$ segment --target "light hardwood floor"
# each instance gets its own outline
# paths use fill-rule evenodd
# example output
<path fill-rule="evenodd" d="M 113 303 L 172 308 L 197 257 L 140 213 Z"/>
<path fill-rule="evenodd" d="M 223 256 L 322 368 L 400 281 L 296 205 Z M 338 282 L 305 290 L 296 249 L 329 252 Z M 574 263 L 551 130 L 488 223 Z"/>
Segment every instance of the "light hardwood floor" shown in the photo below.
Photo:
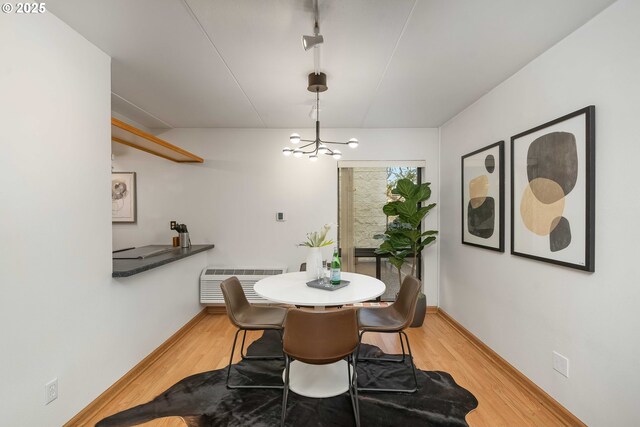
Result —
<path fill-rule="evenodd" d="M 409 336 L 417 367 L 424 370 L 437 370 L 449 372 L 459 384 L 473 393 L 479 401 L 479 407 L 466 417 L 469 426 L 560 426 L 567 425 L 539 403 L 531 393 L 516 382 L 438 314 L 428 314 L 423 327 L 406 330 Z M 225 315 L 207 315 L 158 360 L 141 374 L 136 380 L 91 418 L 88 424 L 92 426 L 106 416 L 151 400 L 173 384 L 187 376 L 201 372 L 226 367 L 235 330 Z M 386 353 L 400 353 L 400 346 L 395 334 L 365 334 L 365 341 L 380 346 Z M 143 424 L 156 427 L 185 426 L 179 418 L 167 418 Z M 252 341 L 262 334 L 256 332 L 247 334 Z"/>

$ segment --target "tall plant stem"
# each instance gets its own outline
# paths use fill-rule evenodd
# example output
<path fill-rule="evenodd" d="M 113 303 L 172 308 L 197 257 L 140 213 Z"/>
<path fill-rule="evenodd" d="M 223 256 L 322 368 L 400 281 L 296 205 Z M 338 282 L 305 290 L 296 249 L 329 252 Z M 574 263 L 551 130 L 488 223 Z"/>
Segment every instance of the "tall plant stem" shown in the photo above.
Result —
<path fill-rule="evenodd" d="M 412 267 L 411 271 L 411 275 L 415 277 L 416 265 L 417 260 L 417 256 L 418 255 L 414 254 Z"/>

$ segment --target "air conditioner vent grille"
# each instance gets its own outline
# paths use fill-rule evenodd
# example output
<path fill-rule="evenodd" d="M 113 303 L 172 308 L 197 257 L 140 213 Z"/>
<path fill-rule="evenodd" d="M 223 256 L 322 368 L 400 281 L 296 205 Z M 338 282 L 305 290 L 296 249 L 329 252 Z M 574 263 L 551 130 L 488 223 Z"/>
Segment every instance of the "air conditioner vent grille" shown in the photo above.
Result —
<path fill-rule="evenodd" d="M 254 284 L 261 279 L 274 275 L 286 273 L 287 267 L 275 268 L 241 268 L 219 267 L 208 267 L 203 270 L 200 279 L 200 303 L 207 305 L 214 305 L 224 304 L 224 300 L 220 285 L 222 281 L 232 276 L 238 277 L 248 301 L 255 304 L 268 303 L 268 301 L 259 296 L 254 289 Z"/>

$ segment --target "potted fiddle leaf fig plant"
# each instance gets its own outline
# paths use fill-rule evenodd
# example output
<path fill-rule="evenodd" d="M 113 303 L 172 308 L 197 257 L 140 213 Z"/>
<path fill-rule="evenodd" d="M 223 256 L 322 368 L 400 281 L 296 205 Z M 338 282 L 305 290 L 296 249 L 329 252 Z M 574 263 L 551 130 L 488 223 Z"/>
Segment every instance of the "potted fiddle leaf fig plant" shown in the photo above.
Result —
<path fill-rule="evenodd" d="M 402 283 L 402 268 L 410 256 L 413 260 L 410 274 L 415 276 L 417 263 L 422 250 L 436 240 L 437 230 L 422 231 L 422 222 L 431 209 L 435 207 L 435 202 L 421 207 L 421 203 L 426 201 L 431 197 L 430 183 L 416 184 L 411 180 L 406 178 L 399 180 L 391 192 L 395 199 L 384 205 L 383 210 L 388 219 L 393 219 L 388 224 L 384 234 L 373 236 L 377 239 L 383 240 L 380 246 L 375 253 L 388 256 L 390 263 L 397 268 L 398 272 L 399 283 Z M 418 327 L 422 325 L 426 312 L 426 297 L 421 291 L 411 327 Z"/>

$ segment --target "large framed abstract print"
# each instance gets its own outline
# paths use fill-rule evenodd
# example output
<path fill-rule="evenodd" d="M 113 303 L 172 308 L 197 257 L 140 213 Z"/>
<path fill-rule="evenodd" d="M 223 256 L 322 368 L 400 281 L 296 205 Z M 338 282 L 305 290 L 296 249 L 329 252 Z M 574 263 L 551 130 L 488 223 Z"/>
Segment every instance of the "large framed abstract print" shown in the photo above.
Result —
<path fill-rule="evenodd" d="M 595 106 L 590 106 L 511 137 L 511 253 L 516 255 L 591 272 L 594 272 L 595 194 Z"/>
<path fill-rule="evenodd" d="M 504 252 L 504 141 L 500 141 L 465 155 L 461 157 L 462 187 L 462 243 L 497 251 Z"/>

